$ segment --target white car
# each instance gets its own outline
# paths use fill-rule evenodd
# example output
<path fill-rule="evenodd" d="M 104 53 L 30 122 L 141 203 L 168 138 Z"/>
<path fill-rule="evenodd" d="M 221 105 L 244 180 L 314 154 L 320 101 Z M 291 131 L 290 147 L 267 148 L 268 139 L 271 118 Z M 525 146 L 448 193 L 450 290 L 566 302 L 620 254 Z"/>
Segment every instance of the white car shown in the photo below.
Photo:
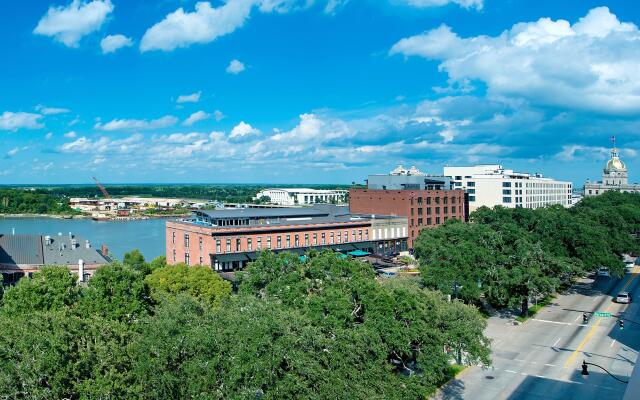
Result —
<path fill-rule="evenodd" d="M 602 276 L 609 277 L 610 275 L 609 268 L 605 267 L 599 267 L 597 271 L 597 276 Z"/>
<path fill-rule="evenodd" d="M 627 292 L 620 292 L 616 297 L 615 301 L 618 303 L 624 304 L 628 304 L 631 303 L 632 299 L 631 294 Z"/>
<path fill-rule="evenodd" d="M 632 272 L 635 264 L 633 263 L 635 262 L 625 263 L 625 268 L 627 272 Z"/>

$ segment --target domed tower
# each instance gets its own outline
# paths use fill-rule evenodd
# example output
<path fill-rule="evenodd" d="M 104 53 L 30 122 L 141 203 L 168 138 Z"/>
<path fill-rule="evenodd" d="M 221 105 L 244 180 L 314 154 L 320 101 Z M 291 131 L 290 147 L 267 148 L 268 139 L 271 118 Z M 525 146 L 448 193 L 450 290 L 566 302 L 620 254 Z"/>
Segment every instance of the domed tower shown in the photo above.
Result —
<path fill-rule="evenodd" d="M 607 162 L 603 171 L 603 175 L 602 182 L 605 186 L 613 186 L 628 185 L 628 174 L 627 169 L 625 163 L 619 158 L 619 154 L 618 149 L 614 146 L 611 151 L 611 159 Z"/>

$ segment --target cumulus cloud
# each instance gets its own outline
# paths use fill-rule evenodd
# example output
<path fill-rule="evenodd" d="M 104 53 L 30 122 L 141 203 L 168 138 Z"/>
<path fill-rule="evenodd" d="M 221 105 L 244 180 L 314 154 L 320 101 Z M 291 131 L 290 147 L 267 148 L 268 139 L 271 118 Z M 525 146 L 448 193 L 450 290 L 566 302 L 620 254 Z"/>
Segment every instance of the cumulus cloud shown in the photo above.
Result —
<path fill-rule="evenodd" d="M 70 110 L 65 108 L 47 107 L 43 105 L 37 105 L 35 108 L 38 112 L 44 115 L 55 115 L 59 114 L 68 113 L 70 112 Z"/>
<path fill-rule="evenodd" d="M 233 59 L 229 64 L 226 69 L 226 72 L 232 74 L 236 75 L 244 71 L 245 69 L 245 65 L 237 59 Z"/>
<path fill-rule="evenodd" d="M 65 138 L 73 138 L 77 137 L 77 135 L 75 131 L 71 131 L 66 133 L 63 135 Z"/>
<path fill-rule="evenodd" d="M 96 0 L 89 2 L 77 0 L 73 0 L 68 6 L 51 6 L 46 13 L 40 20 L 33 32 L 36 34 L 49 36 L 69 47 L 78 47 L 79 41 L 85 36 L 95 31 L 99 30 L 107 18 L 114 8 L 110 0 Z"/>
<path fill-rule="evenodd" d="M 215 110 L 214 113 L 214 118 L 217 122 L 218 121 L 222 120 L 225 116 L 220 110 Z"/>
<path fill-rule="evenodd" d="M 169 14 L 161 21 L 154 25 L 146 31 L 141 41 L 140 48 L 142 52 L 155 50 L 168 51 L 198 43 L 208 43 L 219 37 L 230 33 L 242 26 L 248 17 L 255 2 L 254 0 L 231 0 L 218 7 L 214 7 L 208 2 L 198 2 L 195 6 L 195 12 L 186 12 L 182 7 Z"/>
<path fill-rule="evenodd" d="M 483 36 L 463 38 L 454 33 L 446 24 L 425 33 L 400 40 L 391 48 L 390 53 L 408 56 L 418 56 L 441 61 L 440 69 L 448 74 L 450 80 L 456 82 L 483 81 L 487 86 L 489 95 L 495 97 L 503 96 L 522 99 L 537 105 L 614 114 L 630 114 L 640 112 L 640 82 L 637 78 L 637 72 L 640 68 L 640 32 L 634 24 L 622 22 L 604 6 L 589 11 L 587 15 L 572 24 L 565 20 L 554 20 L 542 18 L 535 22 L 519 23 L 497 37 Z"/>
<path fill-rule="evenodd" d="M 177 103 L 181 104 L 184 103 L 196 103 L 200 101 L 201 93 L 200 91 L 189 95 L 180 95 L 177 100 Z"/>
<path fill-rule="evenodd" d="M 483 0 L 401 0 L 402 3 L 412 6 L 420 8 L 433 7 L 439 7 L 444 6 L 450 4 L 455 4 L 467 9 L 474 8 L 480 11 L 483 7 Z"/>
<path fill-rule="evenodd" d="M 16 155 L 20 150 L 19 148 L 14 148 L 10 150 L 9 150 L 6 155 L 8 157 L 12 157 Z"/>
<path fill-rule="evenodd" d="M 4 111 L 0 116 L 0 130 L 16 131 L 20 129 L 39 129 L 45 126 L 40 121 L 43 115 L 23 112 L 14 112 Z"/>
<path fill-rule="evenodd" d="M 212 116 L 211 115 L 201 110 L 191 114 L 183 123 L 183 125 L 188 126 L 190 126 L 200 121 L 202 121 L 210 118 Z"/>
<path fill-rule="evenodd" d="M 105 131 L 137 130 L 144 130 L 164 128 L 174 125 L 178 122 L 177 118 L 171 115 L 167 115 L 154 120 L 124 119 L 115 119 L 104 124 L 99 122 L 94 125 L 94 129 Z"/>
<path fill-rule="evenodd" d="M 242 140 L 253 136 L 257 136 L 261 134 L 260 130 L 257 129 L 248 124 L 242 121 L 232 128 L 229 138 L 233 140 Z"/>
<path fill-rule="evenodd" d="M 143 147 L 143 136 L 140 134 L 135 134 L 127 138 L 114 140 L 114 139 L 102 136 L 96 140 L 93 140 L 83 136 L 71 142 L 65 143 L 58 148 L 58 150 L 64 153 L 82 153 L 99 154 L 103 153 L 126 154 Z"/>
<path fill-rule="evenodd" d="M 101 48 L 103 54 L 113 53 L 120 49 L 125 47 L 129 47 L 133 45 L 133 40 L 121 34 L 115 35 L 109 35 L 103 38 L 100 43 Z"/>

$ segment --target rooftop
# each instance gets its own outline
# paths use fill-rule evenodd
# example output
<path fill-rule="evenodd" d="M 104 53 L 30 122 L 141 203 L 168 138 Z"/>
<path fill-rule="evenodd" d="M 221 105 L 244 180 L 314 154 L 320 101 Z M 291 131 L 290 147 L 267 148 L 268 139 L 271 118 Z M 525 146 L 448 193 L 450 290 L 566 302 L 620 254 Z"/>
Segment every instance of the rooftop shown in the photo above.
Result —
<path fill-rule="evenodd" d="M 39 235 L 2 235 L 0 237 L 0 264 L 11 265 L 66 265 L 77 264 L 80 258 L 87 264 L 104 264 L 110 261 L 94 248 L 85 240 L 74 235 L 43 236 Z"/>

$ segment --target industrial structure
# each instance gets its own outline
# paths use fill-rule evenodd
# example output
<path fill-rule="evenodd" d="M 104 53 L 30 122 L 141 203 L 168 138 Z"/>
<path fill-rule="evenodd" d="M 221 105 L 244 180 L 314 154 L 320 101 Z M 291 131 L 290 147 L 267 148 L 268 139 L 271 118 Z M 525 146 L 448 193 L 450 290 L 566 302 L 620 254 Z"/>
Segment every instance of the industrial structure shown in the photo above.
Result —
<path fill-rule="evenodd" d="M 501 206 L 511 208 L 521 207 L 533 209 L 551 205 L 560 205 L 569 208 L 572 204 L 572 182 L 560 181 L 545 177 L 540 174 L 522 173 L 507 169 L 497 164 L 454 167 L 444 167 L 444 175 L 451 179 L 453 188 L 467 193 L 470 213 L 483 206 L 490 207 Z"/>
<path fill-rule="evenodd" d="M 65 266 L 78 275 L 81 282 L 89 278 L 99 266 L 111 263 L 105 245 L 100 249 L 95 249 L 89 241 L 70 232 L 66 234 L 59 233 L 55 236 L 21 234 L 11 235 L 4 234 L 0 235 L 0 271 L 2 275 L 4 284 L 16 283 L 23 276 L 29 276 L 46 265 L 50 266 L 59 265 Z"/>
<path fill-rule="evenodd" d="M 261 250 L 288 251 L 303 255 L 310 249 L 329 249 L 343 254 L 356 256 L 372 254 L 393 255 L 407 250 L 408 227 L 406 218 L 396 216 L 368 215 L 352 214 L 345 206 L 324 205 L 315 207 L 258 209 L 254 208 L 195 211 L 192 217 L 166 223 L 166 256 L 168 264 L 185 263 L 189 265 L 207 265 L 218 271 L 232 271 L 244 268 L 248 262 L 255 260 Z"/>

